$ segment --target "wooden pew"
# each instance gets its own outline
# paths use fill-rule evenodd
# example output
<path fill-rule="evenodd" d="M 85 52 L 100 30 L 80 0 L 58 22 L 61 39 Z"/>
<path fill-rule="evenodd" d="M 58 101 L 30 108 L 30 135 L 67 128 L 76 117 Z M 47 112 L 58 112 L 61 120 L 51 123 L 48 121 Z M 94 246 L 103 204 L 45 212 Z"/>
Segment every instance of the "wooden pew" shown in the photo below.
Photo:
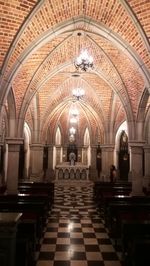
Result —
<path fill-rule="evenodd" d="M 19 182 L 18 189 L 19 193 L 16 195 L 0 194 L 0 208 L 1 212 L 10 212 L 8 211 L 15 212 L 22 211 L 22 216 L 19 226 L 18 224 L 17 241 L 16 266 L 31 266 L 34 262 L 35 247 L 42 235 L 43 229 L 45 225 L 46 220 L 48 216 L 48 212 L 53 204 L 54 196 L 54 183 L 40 183 L 30 182 Z"/>
<path fill-rule="evenodd" d="M 25 259 L 25 263 L 29 263 L 27 264 L 33 263 L 35 251 L 35 246 L 36 244 L 40 239 L 41 238 L 47 215 L 47 210 L 48 212 L 47 205 L 45 199 L 45 195 L 4 195 L 0 195 L 0 211 L 3 212 L 21 212 L 23 213 L 20 224 L 18 226 L 17 241 L 18 246 L 17 263 L 16 261 L 17 266 L 22 265 L 21 261 L 23 254 Z M 23 252 L 24 249 L 24 254 Z M 21 256 L 19 255 L 22 254 Z"/>
<path fill-rule="evenodd" d="M 121 237 L 121 230 L 122 222 L 126 220 L 127 221 L 137 220 L 135 221 L 149 220 L 150 218 L 150 201 L 144 202 L 145 199 L 143 197 L 143 201 L 139 202 L 133 201 L 133 203 L 131 198 L 131 202 L 119 202 L 113 203 L 113 202 L 109 204 L 108 215 L 108 227 L 111 237 L 113 237 L 117 242 L 117 239 Z"/>
<path fill-rule="evenodd" d="M 123 255 L 123 259 L 127 266 L 128 265 L 135 265 L 137 266 L 150 265 L 150 258 L 149 254 L 150 248 L 150 220 L 134 220 L 130 221 L 124 220 L 126 221 L 122 221 L 121 236 L 122 247 Z"/>
<path fill-rule="evenodd" d="M 104 182 L 96 181 L 94 184 L 93 193 L 94 199 L 97 204 L 100 204 L 104 197 L 107 196 L 112 196 L 121 194 L 125 195 L 129 195 L 131 191 L 132 186 L 130 182 L 118 182 L 111 184 L 113 183 L 108 182 Z"/>
<path fill-rule="evenodd" d="M 49 206 L 51 207 L 53 203 L 54 199 L 54 184 L 53 182 L 49 183 L 41 182 L 35 182 L 26 181 L 22 182 L 19 182 L 18 185 L 18 190 L 20 193 L 31 194 L 39 194 L 46 193 L 49 199 Z"/>

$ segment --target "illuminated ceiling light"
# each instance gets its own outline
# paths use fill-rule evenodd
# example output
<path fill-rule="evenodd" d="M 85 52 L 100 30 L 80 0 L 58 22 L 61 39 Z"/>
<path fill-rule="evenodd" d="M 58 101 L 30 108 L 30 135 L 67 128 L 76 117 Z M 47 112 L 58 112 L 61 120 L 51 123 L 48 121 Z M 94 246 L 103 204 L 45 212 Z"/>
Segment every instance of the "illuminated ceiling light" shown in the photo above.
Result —
<path fill-rule="evenodd" d="M 71 115 L 75 117 L 79 115 L 79 113 L 78 109 L 74 108 L 73 109 L 72 108 L 70 112 L 71 114 Z"/>
<path fill-rule="evenodd" d="M 74 135 L 76 131 L 77 130 L 73 127 L 72 126 L 69 130 L 71 135 Z"/>
<path fill-rule="evenodd" d="M 70 119 L 70 123 L 77 123 L 77 119 L 75 117 L 71 117 Z"/>
<path fill-rule="evenodd" d="M 69 137 L 69 141 L 72 142 L 76 141 L 75 140 L 75 135 L 73 134 L 72 133 Z"/>
<path fill-rule="evenodd" d="M 93 69 L 93 58 L 90 54 L 89 56 L 87 49 L 82 49 L 80 55 L 75 59 L 74 64 L 77 70 L 81 70 L 86 72 L 89 69 Z M 80 31 L 78 34 L 79 38 L 81 35 Z M 80 51 L 80 46 L 79 49 Z"/>
<path fill-rule="evenodd" d="M 80 88 L 75 88 L 77 89 L 73 89 L 72 94 L 73 92 L 73 97 L 74 95 L 77 99 L 78 100 L 79 100 L 84 96 L 85 92 L 84 90 Z"/>

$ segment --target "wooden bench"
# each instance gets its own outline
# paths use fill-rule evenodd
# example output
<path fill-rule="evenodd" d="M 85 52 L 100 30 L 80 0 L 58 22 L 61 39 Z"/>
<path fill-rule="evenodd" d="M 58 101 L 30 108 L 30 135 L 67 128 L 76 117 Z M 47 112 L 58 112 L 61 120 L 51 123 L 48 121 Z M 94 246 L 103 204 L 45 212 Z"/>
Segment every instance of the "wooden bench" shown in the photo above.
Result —
<path fill-rule="evenodd" d="M 137 202 L 119 202 L 113 203 L 113 202 L 109 204 L 108 213 L 108 227 L 111 237 L 113 237 L 117 242 L 117 239 L 121 237 L 121 229 L 122 223 L 124 220 L 129 221 L 135 220 L 137 221 L 141 220 L 140 221 L 147 219 L 148 221 L 150 218 L 150 202 L 144 202 L 144 201 L 139 203 Z"/>
<path fill-rule="evenodd" d="M 17 248 L 18 256 L 17 261 L 17 266 L 22 265 L 21 261 L 23 254 L 26 259 L 25 258 L 26 263 L 30 264 L 31 262 L 33 263 L 35 251 L 35 246 L 41 238 L 45 224 L 47 216 L 47 205 L 45 202 L 45 197 L 36 195 L 20 195 L 22 196 L 16 195 L 5 195 L 1 195 L 0 198 L 0 211 L 3 212 L 20 212 L 23 214 L 19 225 L 18 226 L 17 238 L 18 250 Z M 24 249 L 24 253 L 21 252 L 23 252 Z M 22 254 L 21 256 L 19 255 Z"/>
<path fill-rule="evenodd" d="M 134 220 L 130 221 L 124 220 L 126 221 L 122 221 L 121 236 L 122 247 L 123 255 L 123 259 L 127 266 L 128 265 L 135 265 L 137 266 L 150 265 L 150 258 L 149 254 L 150 250 L 150 220 Z"/>

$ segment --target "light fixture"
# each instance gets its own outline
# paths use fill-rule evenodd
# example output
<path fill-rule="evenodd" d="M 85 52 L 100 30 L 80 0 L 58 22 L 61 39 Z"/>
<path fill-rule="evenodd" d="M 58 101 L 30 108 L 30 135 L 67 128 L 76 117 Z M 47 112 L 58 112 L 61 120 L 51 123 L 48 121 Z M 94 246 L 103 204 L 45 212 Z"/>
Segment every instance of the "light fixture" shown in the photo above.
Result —
<path fill-rule="evenodd" d="M 69 130 L 71 135 L 74 135 L 76 131 L 77 130 L 73 127 L 71 127 L 70 130 Z"/>
<path fill-rule="evenodd" d="M 76 135 L 72 134 L 69 136 L 69 140 L 71 143 L 75 141 L 75 136 Z"/>
<path fill-rule="evenodd" d="M 70 123 L 74 124 L 78 122 L 77 121 L 76 117 L 71 117 L 70 119 Z"/>
<path fill-rule="evenodd" d="M 77 117 L 79 114 L 79 112 L 77 108 L 74 108 L 70 110 L 70 112 L 73 117 Z"/>
<path fill-rule="evenodd" d="M 79 100 L 83 97 L 85 93 L 83 89 L 79 88 L 75 88 L 77 89 L 73 89 L 72 94 L 73 92 L 73 97 L 74 95 L 77 99 L 78 100 Z"/>
<path fill-rule="evenodd" d="M 74 64 L 77 70 L 81 70 L 86 72 L 89 69 L 93 69 L 93 57 L 89 55 L 87 49 L 82 49 L 79 56 L 75 59 Z M 80 31 L 77 35 L 80 37 L 81 36 L 81 32 Z M 79 51 L 80 49 L 80 38 L 79 40 Z"/>

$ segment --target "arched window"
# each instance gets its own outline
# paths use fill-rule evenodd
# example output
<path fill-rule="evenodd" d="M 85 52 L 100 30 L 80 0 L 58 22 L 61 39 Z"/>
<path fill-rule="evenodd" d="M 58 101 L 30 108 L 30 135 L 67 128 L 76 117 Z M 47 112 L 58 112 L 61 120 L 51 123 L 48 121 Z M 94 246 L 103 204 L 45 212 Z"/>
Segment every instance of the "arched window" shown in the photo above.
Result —
<path fill-rule="evenodd" d="M 123 129 L 120 136 L 119 153 L 119 165 L 120 179 L 124 179 L 128 180 L 129 166 L 129 153 L 128 142 L 128 138 L 127 134 Z"/>
<path fill-rule="evenodd" d="M 55 141 L 55 145 L 61 145 L 62 139 L 60 128 L 58 127 L 56 131 Z"/>
<path fill-rule="evenodd" d="M 90 144 L 90 136 L 88 128 L 86 128 L 84 135 L 84 144 L 85 146 L 89 146 Z"/>
<path fill-rule="evenodd" d="M 90 142 L 90 138 L 89 129 L 87 128 L 85 129 L 84 138 L 84 146 L 85 146 L 84 150 L 82 154 L 83 162 L 89 166 L 91 165 L 91 151 Z"/>

